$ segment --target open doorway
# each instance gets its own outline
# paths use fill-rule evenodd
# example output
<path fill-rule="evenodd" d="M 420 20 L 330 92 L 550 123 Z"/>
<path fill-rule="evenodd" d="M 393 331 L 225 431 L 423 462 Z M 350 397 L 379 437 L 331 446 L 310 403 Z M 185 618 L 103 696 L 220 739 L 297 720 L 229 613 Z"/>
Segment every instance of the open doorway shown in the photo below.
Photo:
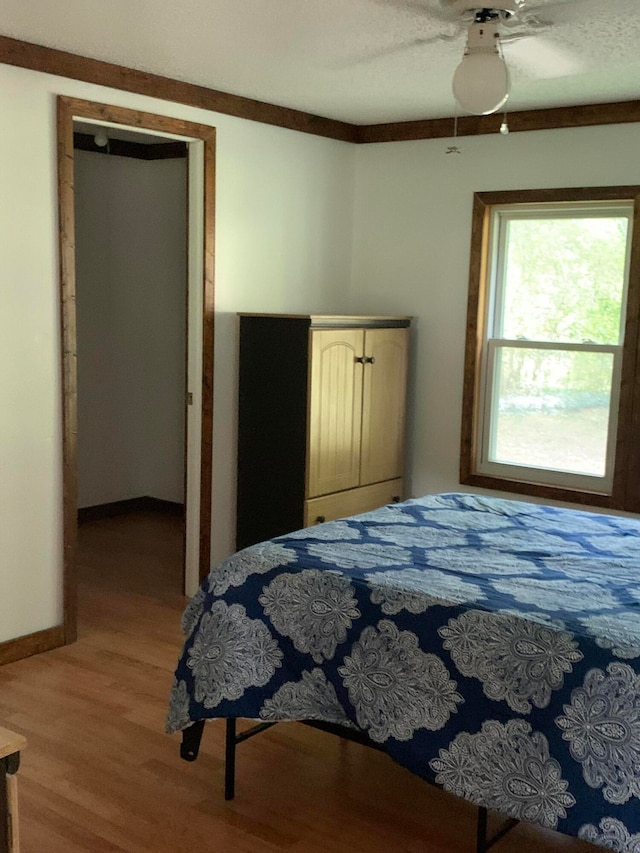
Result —
<path fill-rule="evenodd" d="M 114 564 L 120 572 L 137 568 L 140 584 L 153 593 L 153 584 L 171 583 L 190 595 L 209 568 L 211 513 L 211 440 L 213 385 L 213 250 L 214 128 L 69 98 L 58 98 L 61 295 L 63 346 L 64 616 L 65 642 L 73 642 L 77 629 L 78 559 L 78 518 L 105 522 L 93 530 L 93 571 L 101 571 L 95 556 Z M 171 237 L 176 254 L 159 249 L 156 275 L 140 268 L 149 262 L 149 239 L 170 241 L 172 222 L 178 232 Z M 152 173 L 134 162 L 137 154 L 147 163 L 166 161 L 161 187 L 146 185 L 149 205 L 145 216 L 144 185 Z M 100 217 L 118 200 L 118 186 L 127 211 L 100 230 Z M 117 538 L 105 549 L 100 540 L 110 531 Z M 147 541 L 130 547 L 132 534 Z M 138 229 L 135 219 L 149 219 Z M 100 158 L 97 172 L 90 164 Z"/>
<path fill-rule="evenodd" d="M 74 124 L 74 183 L 77 349 L 77 416 L 78 540 L 77 558 L 80 604 L 91 595 L 118 592 L 149 594 L 161 599 L 174 598 L 184 591 L 185 547 L 186 426 L 185 401 L 187 390 L 187 143 L 119 127 L 106 127 L 76 120 Z"/>

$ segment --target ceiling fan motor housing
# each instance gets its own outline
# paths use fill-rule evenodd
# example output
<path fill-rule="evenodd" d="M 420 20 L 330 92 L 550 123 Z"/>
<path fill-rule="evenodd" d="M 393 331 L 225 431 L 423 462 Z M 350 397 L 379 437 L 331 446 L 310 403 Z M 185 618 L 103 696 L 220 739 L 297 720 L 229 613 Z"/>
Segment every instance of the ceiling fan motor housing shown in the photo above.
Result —
<path fill-rule="evenodd" d="M 499 26 L 497 21 L 489 21 L 485 23 L 476 22 L 471 25 L 468 32 L 465 54 L 482 52 L 487 53 L 495 53 L 499 55 L 499 47 L 498 45 L 500 37 Z"/>
<path fill-rule="evenodd" d="M 524 8 L 525 4 L 524 0 L 495 0 L 489 4 L 485 5 L 481 4 L 478 0 L 454 0 L 451 4 L 454 12 L 461 18 L 469 20 L 479 20 L 478 16 L 484 15 L 486 20 L 496 19 L 499 20 L 505 20 L 510 18 Z"/>

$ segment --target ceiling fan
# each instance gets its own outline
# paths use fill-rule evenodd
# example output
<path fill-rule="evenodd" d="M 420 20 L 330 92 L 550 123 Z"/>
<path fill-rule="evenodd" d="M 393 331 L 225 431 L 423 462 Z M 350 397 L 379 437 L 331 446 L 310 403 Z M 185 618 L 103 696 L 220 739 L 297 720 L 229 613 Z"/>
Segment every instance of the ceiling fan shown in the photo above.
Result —
<path fill-rule="evenodd" d="M 503 107 L 509 97 L 510 89 L 510 80 L 509 69 L 502 55 L 500 23 L 510 19 L 522 5 L 522 0 L 494 0 L 495 6 L 466 9 L 466 3 L 463 12 L 473 12 L 473 17 L 468 29 L 466 49 L 462 60 L 455 71 L 452 82 L 453 94 L 460 107 L 467 112 L 480 115 L 491 114 Z"/>
<path fill-rule="evenodd" d="M 454 74 L 452 84 L 454 96 L 459 106 L 466 112 L 478 115 L 492 114 L 502 108 L 509 97 L 510 87 L 509 64 L 535 77 L 567 76 L 588 70 L 587 57 L 581 58 L 569 47 L 558 44 L 552 29 L 558 27 L 567 33 L 571 25 L 583 26 L 593 20 L 593 32 L 597 38 L 598 24 L 619 20 L 623 23 L 637 16 L 636 0 L 484 0 L 441 0 L 377 0 L 382 3 L 424 16 L 431 26 L 441 26 L 441 31 L 433 35 L 417 37 L 409 43 L 393 47 L 383 53 L 393 52 L 414 46 L 456 41 L 466 33 L 466 45 L 462 59 Z"/>
<path fill-rule="evenodd" d="M 450 12 L 457 16 L 458 20 L 468 22 L 467 41 L 463 57 L 454 74 L 452 82 L 453 94 L 459 106 L 469 114 L 486 115 L 496 112 L 504 106 L 510 94 L 510 79 L 509 68 L 503 54 L 503 46 L 541 32 L 554 25 L 553 12 L 558 12 L 555 23 L 569 12 L 571 17 L 570 6 L 576 6 L 576 0 L 539 6 L 547 16 L 540 17 L 533 12 L 526 15 L 527 0 L 490 0 L 491 5 L 478 6 L 479 0 L 449 0 Z M 573 71 L 578 70 L 575 59 L 561 56 L 564 66 L 573 61 Z M 540 61 L 544 60 L 548 52 L 541 52 Z M 541 48 L 539 37 L 537 48 Z M 558 52 L 553 59 L 558 60 Z"/>

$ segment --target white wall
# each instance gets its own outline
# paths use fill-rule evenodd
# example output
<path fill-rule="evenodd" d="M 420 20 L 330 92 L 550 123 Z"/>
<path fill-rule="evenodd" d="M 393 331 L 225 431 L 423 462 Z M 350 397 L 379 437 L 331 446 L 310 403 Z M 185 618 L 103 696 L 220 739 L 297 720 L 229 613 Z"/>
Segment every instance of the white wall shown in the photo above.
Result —
<path fill-rule="evenodd" d="M 344 312 L 351 264 L 351 230 L 354 146 L 175 104 L 7 66 L 0 66 L 0 110 L 4 128 L 0 138 L 0 299 L 2 322 L 0 349 L 0 642 L 59 624 L 62 618 L 61 403 L 58 285 L 55 95 L 62 94 L 168 115 L 217 127 L 216 253 L 216 349 L 214 421 L 213 556 L 217 559 L 233 550 L 236 337 L 234 313 L 238 311 Z"/>
<path fill-rule="evenodd" d="M 459 451 L 472 201 L 474 192 L 551 187 L 640 184 L 640 124 L 613 126 L 462 138 L 457 141 L 462 154 L 445 154 L 451 139 L 359 146 L 357 153 L 353 277 L 349 310 L 404 313 L 414 315 L 414 351 L 411 393 L 409 487 L 412 495 L 459 490 Z"/>
<path fill-rule="evenodd" d="M 186 326 L 187 158 L 149 161 L 76 150 L 74 182 L 76 221 L 76 292 L 78 360 L 78 506 L 83 507 L 144 496 L 182 503 L 184 496 L 184 442 Z"/>
<path fill-rule="evenodd" d="M 217 126 L 216 297 L 216 351 L 214 425 L 213 560 L 232 551 L 235 485 L 236 337 L 235 311 L 408 313 L 416 316 L 412 383 L 410 489 L 415 494 L 458 488 L 458 456 L 472 192 L 535 187 L 640 183 L 640 125 L 612 126 L 461 139 L 462 155 L 445 155 L 448 140 L 354 146 L 21 69 L 0 66 L 0 165 L 0 279 L 2 314 L 0 353 L 0 641 L 60 623 L 62 574 L 60 377 L 56 205 L 55 94 L 64 94 L 173 116 Z M 354 161 L 356 194 L 353 211 Z"/>

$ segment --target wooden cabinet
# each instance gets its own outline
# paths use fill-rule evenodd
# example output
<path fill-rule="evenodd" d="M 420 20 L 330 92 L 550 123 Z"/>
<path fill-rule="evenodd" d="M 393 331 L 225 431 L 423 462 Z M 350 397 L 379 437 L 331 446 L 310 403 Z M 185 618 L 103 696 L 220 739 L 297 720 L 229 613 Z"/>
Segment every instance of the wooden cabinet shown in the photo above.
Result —
<path fill-rule="evenodd" d="M 403 467 L 409 327 L 409 317 L 382 317 L 298 315 L 294 316 L 240 314 L 240 348 L 237 513 L 237 548 L 243 547 L 324 520 L 363 512 L 403 497 Z"/>

